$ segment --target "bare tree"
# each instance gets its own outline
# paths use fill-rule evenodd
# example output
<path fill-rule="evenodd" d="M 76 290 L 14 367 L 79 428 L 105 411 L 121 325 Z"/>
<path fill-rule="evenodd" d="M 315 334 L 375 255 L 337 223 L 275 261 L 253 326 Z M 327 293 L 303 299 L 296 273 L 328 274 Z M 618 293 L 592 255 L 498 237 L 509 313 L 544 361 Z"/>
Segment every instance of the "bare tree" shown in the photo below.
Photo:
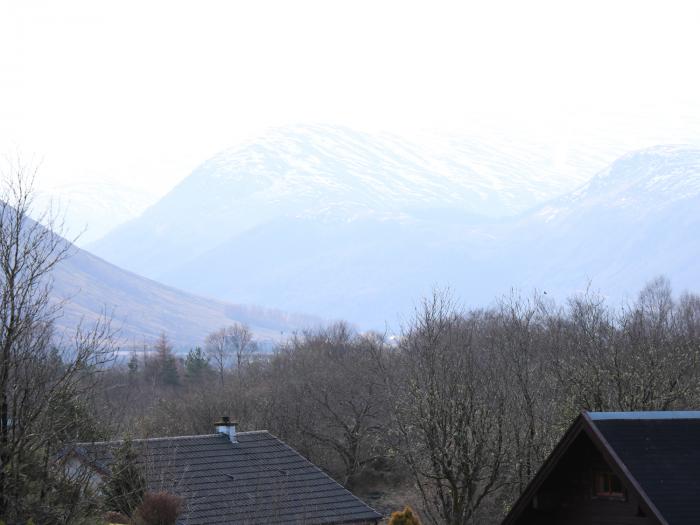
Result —
<path fill-rule="evenodd" d="M 485 500 L 500 488 L 505 451 L 504 440 L 504 400 L 495 377 L 493 364 L 480 351 L 478 341 L 479 315 L 463 318 L 445 293 L 435 293 L 418 311 L 412 324 L 405 332 L 400 347 L 402 362 L 394 377 L 396 423 L 400 438 L 402 451 L 420 489 L 427 515 L 433 523 L 461 525 L 478 521 L 480 509 Z"/>
<path fill-rule="evenodd" d="M 614 361 L 610 364 L 613 371 L 614 399 L 619 410 L 666 410 L 689 403 L 697 391 L 697 377 L 700 354 L 700 340 L 691 333 L 698 327 L 687 323 L 687 302 L 680 305 L 674 299 L 668 278 L 660 277 L 651 281 L 642 290 L 634 307 L 623 312 L 619 321 L 619 336 L 615 342 Z"/>
<path fill-rule="evenodd" d="M 59 235 L 60 226 L 50 213 L 41 214 L 35 220 L 31 218 L 33 174 L 18 168 L 4 178 L 0 204 L 0 519 L 11 522 L 25 518 L 28 506 L 48 508 L 52 493 L 49 456 L 63 443 L 81 433 L 81 396 L 94 386 L 95 372 L 113 356 L 112 332 L 106 319 L 92 328 L 78 327 L 75 337 L 55 337 L 54 321 L 60 315 L 62 304 L 52 298 L 51 272 L 70 252 L 72 245 Z"/>
<path fill-rule="evenodd" d="M 553 371 L 558 381 L 570 394 L 564 397 L 572 403 L 572 413 L 582 409 L 595 410 L 663 410 L 691 405 L 697 394 L 697 378 L 700 355 L 700 342 L 697 336 L 697 321 L 693 318 L 692 296 L 687 296 L 679 303 L 674 301 L 668 281 L 663 278 L 652 280 L 640 293 L 637 302 L 630 307 L 615 311 L 606 306 L 602 300 L 591 294 L 571 299 L 560 344 L 553 348 Z"/>
<path fill-rule="evenodd" d="M 236 323 L 228 328 L 228 336 L 236 361 L 236 367 L 240 375 L 243 365 L 246 364 L 251 354 L 256 351 L 256 345 L 253 339 L 252 333 L 248 325 L 240 323 Z"/>
<path fill-rule="evenodd" d="M 210 358 L 219 373 L 221 387 L 224 388 L 224 379 L 225 371 L 229 364 L 231 359 L 231 350 L 227 336 L 227 328 L 222 328 L 206 336 L 205 344 L 205 351 Z"/>
<path fill-rule="evenodd" d="M 547 354 L 547 322 L 550 316 L 549 310 L 541 295 L 535 295 L 529 300 L 512 293 L 502 300 L 497 309 L 484 313 L 485 343 L 484 349 L 493 354 L 500 372 L 498 375 L 506 392 L 506 404 L 509 453 L 509 464 L 513 478 L 514 488 L 517 494 L 524 489 L 553 445 L 550 430 L 557 415 L 551 406 L 551 400 L 556 397 L 555 382 L 550 381 Z"/>
<path fill-rule="evenodd" d="M 256 350 L 256 347 L 251 330 L 246 324 L 236 323 L 222 328 L 208 335 L 205 341 L 205 351 L 211 359 L 218 370 L 222 388 L 224 387 L 225 370 L 234 362 L 239 375 L 243 366 L 247 361 L 248 357 Z"/>
<path fill-rule="evenodd" d="M 359 336 L 351 332 L 344 323 L 336 323 L 328 328 L 309 332 L 293 339 L 287 349 L 285 374 L 289 375 L 287 395 L 295 401 L 291 409 L 296 416 L 299 432 L 310 439 L 313 447 L 326 449 L 339 460 L 341 467 L 334 470 L 343 484 L 352 484 L 368 465 L 382 456 L 380 438 L 387 418 L 385 384 L 376 363 L 376 355 L 382 352 L 385 343 L 380 336 L 370 335 Z"/>

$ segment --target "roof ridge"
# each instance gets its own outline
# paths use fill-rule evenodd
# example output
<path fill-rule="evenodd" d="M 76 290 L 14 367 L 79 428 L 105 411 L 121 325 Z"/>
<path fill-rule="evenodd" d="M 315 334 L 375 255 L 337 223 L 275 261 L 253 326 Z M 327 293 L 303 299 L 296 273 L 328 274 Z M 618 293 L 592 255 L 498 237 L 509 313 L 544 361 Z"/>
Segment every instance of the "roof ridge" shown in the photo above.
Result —
<path fill-rule="evenodd" d="M 700 419 L 700 411 L 696 410 L 690 410 L 686 411 L 622 411 L 600 412 L 586 412 L 592 421 L 617 420 L 672 420 L 695 419 Z"/>
<path fill-rule="evenodd" d="M 137 438 L 129 439 L 132 442 L 149 442 L 156 441 L 179 440 L 213 437 L 220 437 L 224 435 L 220 433 L 214 433 L 210 434 L 202 434 L 178 436 L 142 438 Z M 83 442 L 75 443 L 75 446 L 96 445 L 114 445 L 124 443 L 127 439 L 118 439 L 120 440 L 101 441 Z"/>
<path fill-rule="evenodd" d="M 212 433 L 208 434 L 198 434 L 192 435 L 172 436 L 141 438 L 135 438 L 129 440 L 132 442 L 147 442 L 173 440 L 181 440 L 201 438 L 212 437 L 219 437 L 223 435 L 222 433 Z M 117 440 L 82 442 L 75 443 L 75 446 L 94 445 L 114 445 L 123 443 L 127 439 L 119 439 Z M 257 430 L 237 432 L 237 435 L 268 434 L 279 440 L 266 429 Z"/>

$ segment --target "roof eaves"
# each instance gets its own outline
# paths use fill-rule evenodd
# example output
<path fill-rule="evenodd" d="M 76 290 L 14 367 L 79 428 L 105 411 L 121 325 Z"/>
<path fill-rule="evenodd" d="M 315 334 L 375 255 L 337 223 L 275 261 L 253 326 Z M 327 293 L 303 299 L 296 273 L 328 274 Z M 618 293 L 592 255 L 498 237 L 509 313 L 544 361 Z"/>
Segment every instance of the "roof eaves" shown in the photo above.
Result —
<path fill-rule="evenodd" d="M 319 467 L 289 445 L 284 441 L 270 433 L 265 431 L 273 438 L 281 444 L 306 461 L 315 469 L 331 482 L 339 486 L 352 498 L 375 514 L 376 519 L 382 519 L 383 515 L 373 508 L 331 477 Z"/>

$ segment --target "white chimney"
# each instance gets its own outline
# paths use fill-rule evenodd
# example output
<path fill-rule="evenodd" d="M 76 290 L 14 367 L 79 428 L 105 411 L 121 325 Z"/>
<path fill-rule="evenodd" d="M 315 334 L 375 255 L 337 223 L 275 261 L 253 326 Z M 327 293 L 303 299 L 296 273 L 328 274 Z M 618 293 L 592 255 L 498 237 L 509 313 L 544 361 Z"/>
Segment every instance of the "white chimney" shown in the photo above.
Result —
<path fill-rule="evenodd" d="M 230 418 L 226 416 L 222 416 L 221 420 L 215 424 L 215 432 L 220 433 L 227 435 L 232 443 L 237 443 L 236 434 L 236 427 L 237 423 L 230 421 Z"/>

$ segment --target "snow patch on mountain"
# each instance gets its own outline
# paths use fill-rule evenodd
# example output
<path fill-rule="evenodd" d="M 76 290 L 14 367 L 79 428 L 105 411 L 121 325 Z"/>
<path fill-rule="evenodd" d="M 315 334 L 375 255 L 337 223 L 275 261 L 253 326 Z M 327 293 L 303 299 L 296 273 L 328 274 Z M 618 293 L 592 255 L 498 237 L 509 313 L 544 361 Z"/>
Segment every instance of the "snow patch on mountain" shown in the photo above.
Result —
<path fill-rule="evenodd" d="M 420 144 L 386 134 L 368 134 L 344 128 L 324 126 L 293 126 L 273 130 L 261 137 L 222 152 L 205 162 L 161 200 L 149 208 L 137 219 L 123 225 L 88 247 L 95 253 L 129 269 L 156 278 L 245 232 L 279 218 L 313 218 L 327 222 L 357 220 L 380 215 L 404 219 L 452 210 L 464 216 L 502 217 L 515 215 L 545 200 L 566 192 L 582 181 L 569 172 L 561 173 L 556 170 L 548 148 L 532 149 L 486 143 L 471 138 L 435 137 Z"/>

